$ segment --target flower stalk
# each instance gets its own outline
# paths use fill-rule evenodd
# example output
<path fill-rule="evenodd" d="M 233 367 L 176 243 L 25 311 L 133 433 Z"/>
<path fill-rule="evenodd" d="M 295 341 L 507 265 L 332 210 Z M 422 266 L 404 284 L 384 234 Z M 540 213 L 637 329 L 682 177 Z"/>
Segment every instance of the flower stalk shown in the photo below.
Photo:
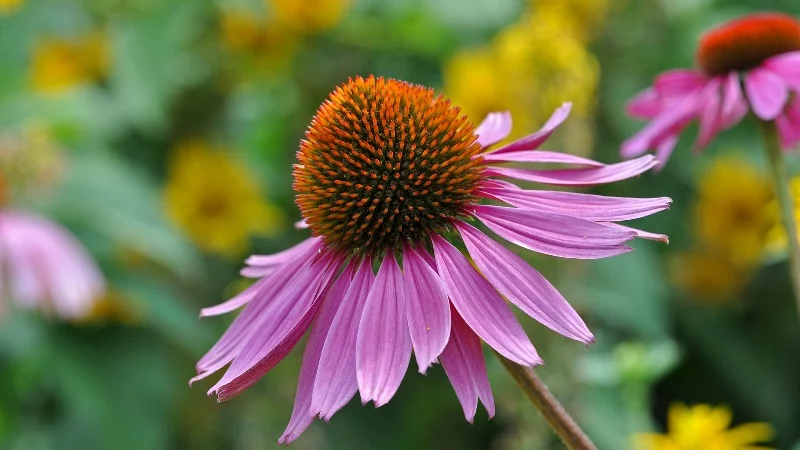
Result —
<path fill-rule="evenodd" d="M 791 193 L 788 172 L 779 141 L 778 134 L 774 121 L 767 121 L 759 120 L 760 127 L 766 153 L 768 157 L 773 175 L 782 223 L 787 235 L 789 248 L 788 255 L 790 266 L 790 276 L 793 288 L 795 301 L 800 315 L 800 243 L 797 233 L 798 229 L 794 211 L 794 201 Z"/>
<path fill-rule="evenodd" d="M 510 360 L 495 352 L 495 354 L 509 373 L 531 402 L 569 450 L 597 450 L 597 448 L 574 420 L 553 395 L 543 382 L 530 367 L 522 366 Z"/>

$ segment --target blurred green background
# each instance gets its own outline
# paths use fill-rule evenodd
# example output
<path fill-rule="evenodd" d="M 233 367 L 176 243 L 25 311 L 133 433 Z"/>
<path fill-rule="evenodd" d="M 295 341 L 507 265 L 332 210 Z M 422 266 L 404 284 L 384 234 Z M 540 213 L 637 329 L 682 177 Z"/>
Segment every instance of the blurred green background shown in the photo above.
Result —
<path fill-rule="evenodd" d="M 0 160 L 7 185 L 2 207 L 35 211 L 67 227 L 92 252 L 108 281 L 108 290 L 88 317 L 64 322 L 51 313 L 18 310 L 8 301 L 0 315 L 0 449 L 257 449 L 274 447 L 291 413 L 300 358 L 297 351 L 247 393 L 222 405 L 205 395 L 211 381 L 187 387 L 195 362 L 221 334 L 232 317 L 197 320 L 199 308 L 221 302 L 248 285 L 237 273 L 248 253 L 273 253 L 307 236 L 291 226 L 299 217 L 291 188 L 291 164 L 306 125 L 328 93 L 350 76 L 375 74 L 427 85 L 453 98 L 476 123 L 489 111 L 508 110 L 513 113 L 515 137 L 538 128 L 558 104 L 573 101 L 573 114 L 546 148 L 617 162 L 620 143 L 642 125 L 624 115 L 624 103 L 664 69 L 693 66 L 696 37 L 721 21 L 761 8 L 800 15 L 797 0 L 624 0 L 441 0 L 226 0 L 0 0 Z M 592 191 L 611 195 L 674 198 L 672 210 L 642 220 L 638 227 L 670 235 L 671 243 L 637 242 L 633 254 L 589 263 L 523 254 L 554 283 L 580 312 L 598 340 L 587 349 L 527 319 L 523 321 L 546 364 L 537 371 L 602 449 L 627 449 L 638 433 L 663 432 L 672 403 L 728 405 L 736 422 L 769 422 L 777 430 L 771 447 L 800 449 L 800 336 L 784 256 L 785 232 L 775 225 L 776 211 L 755 128 L 749 123 L 723 134 L 703 155 L 690 154 L 691 129 L 664 170 Z M 493 357 L 486 356 L 499 410 L 494 420 L 479 412 L 474 425 L 467 424 L 451 387 L 439 366 L 420 377 L 412 365 L 395 399 L 379 410 L 352 402 L 328 424 L 315 423 L 292 447 L 313 449 L 556 449 L 563 448 Z"/>

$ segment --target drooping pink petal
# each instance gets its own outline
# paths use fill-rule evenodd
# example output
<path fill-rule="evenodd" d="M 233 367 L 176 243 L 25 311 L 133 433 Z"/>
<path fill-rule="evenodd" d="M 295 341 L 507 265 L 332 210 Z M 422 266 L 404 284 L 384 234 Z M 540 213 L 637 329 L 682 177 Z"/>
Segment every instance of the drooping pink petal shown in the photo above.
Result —
<path fill-rule="evenodd" d="M 703 87 L 707 80 L 703 74 L 695 70 L 689 69 L 673 69 L 660 74 L 655 78 L 653 86 L 660 97 L 668 99 L 683 98 L 694 93 Z"/>
<path fill-rule="evenodd" d="M 408 325 L 415 355 L 419 368 L 420 373 L 425 374 L 427 369 L 435 362 L 447 343 L 450 332 L 450 323 L 449 302 L 441 281 L 432 267 L 410 247 L 406 246 L 403 252 L 403 261 L 405 289 L 407 296 L 407 311 Z"/>
<path fill-rule="evenodd" d="M 539 190 L 524 190 L 515 186 L 511 187 L 490 187 L 482 188 L 476 193 L 500 200 L 517 207 L 567 215 L 593 221 L 623 221 L 641 218 L 669 208 L 672 199 L 666 197 L 656 198 L 629 198 L 605 196 L 570 192 Z"/>
<path fill-rule="evenodd" d="M 475 134 L 478 136 L 477 141 L 484 148 L 488 147 L 501 141 L 507 137 L 511 131 L 512 127 L 512 118 L 510 112 L 506 111 L 489 113 L 487 116 L 475 130 Z"/>
<path fill-rule="evenodd" d="M 778 55 L 766 60 L 762 66 L 778 76 L 793 90 L 800 92 L 800 51 L 795 51 Z"/>
<path fill-rule="evenodd" d="M 296 284 L 292 284 L 279 294 L 285 298 L 274 301 L 272 309 L 264 313 L 253 332 L 220 381 L 210 391 L 217 392 L 218 401 L 225 401 L 239 394 L 254 384 L 283 359 L 294 347 L 308 328 L 318 309 L 320 296 L 327 288 L 330 280 L 337 271 L 341 263 L 341 255 L 330 253 L 323 256 L 316 264 L 312 265 L 305 279 Z"/>
<path fill-rule="evenodd" d="M 309 270 L 306 266 L 311 264 L 310 258 L 321 248 L 321 241 L 316 241 L 314 245 L 309 247 L 294 260 L 289 262 L 282 266 L 276 271 L 274 281 L 265 285 L 263 290 L 259 290 L 253 299 L 237 317 L 218 341 L 197 363 L 196 368 L 198 375 L 192 379 L 189 383 L 202 379 L 224 367 L 239 353 L 263 313 L 275 300 L 277 294 L 289 283 L 294 283 L 299 279 Z"/>
<path fill-rule="evenodd" d="M 791 149 L 800 142 L 800 101 L 796 96 L 786 108 L 783 115 L 776 118 L 776 124 L 782 148 L 787 149 Z"/>
<path fill-rule="evenodd" d="M 786 149 L 790 149 L 794 146 L 795 136 L 795 132 L 794 128 L 789 121 L 785 116 L 780 116 L 775 119 L 775 123 L 779 138 L 781 148 Z"/>
<path fill-rule="evenodd" d="M 656 144 L 655 156 L 657 160 L 658 164 L 654 167 L 654 171 L 660 171 L 668 160 L 675 148 L 679 139 L 679 135 L 675 134 L 666 137 L 660 142 Z"/>
<path fill-rule="evenodd" d="M 476 412 L 478 399 L 482 401 L 490 418 L 494 416 L 495 410 L 494 401 L 486 370 L 485 362 L 481 347 L 480 339 L 464 321 L 452 305 L 450 311 L 452 325 L 447 345 L 441 355 L 440 360 L 461 404 L 467 421 L 472 424 Z"/>
<path fill-rule="evenodd" d="M 614 164 L 598 167 L 571 169 L 542 170 L 524 169 L 490 166 L 484 169 L 484 174 L 492 176 L 500 176 L 547 184 L 570 186 L 589 186 L 614 182 L 634 177 L 652 168 L 657 164 L 657 160 L 651 155 L 645 155 L 638 158 Z"/>
<path fill-rule="evenodd" d="M 518 256 L 473 227 L 461 221 L 454 221 L 454 225 L 459 231 L 472 259 L 489 282 L 506 298 L 530 316 L 549 328 L 565 336 L 588 344 L 594 342 L 594 337 L 577 313 L 560 293 L 539 273 Z"/>
<path fill-rule="evenodd" d="M 669 239 L 667 235 L 663 234 L 652 233 L 620 224 L 607 222 L 605 225 L 613 228 L 621 230 L 635 233 L 635 237 L 650 240 L 658 241 L 663 242 L 667 244 L 669 243 Z"/>
<path fill-rule="evenodd" d="M 631 248 L 623 244 L 636 236 L 633 232 L 612 229 L 604 225 L 575 217 L 542 211 L 494 206 L 480 205 L 473 207 L 473 214 L 477 217 L 490 229 L 505 239 L 530 250 L 554 256 L 582 259 L 595 259 L 618 255 L 629 252 Z"/>
<path fill-rule="evenodd" d="M 699 95 L 695 93 L 685 97 L 681 100 L 677 100 L 667 107 L 646 126 L 632 137 L 623 142 L 620 153 L 623 158 L 632 158 L 643 154 L 654 147 L 665 139 L 678 134 L 699 114 Z"/>
<path fill-rule="evenodd" d="M 319 245 L 321 238 L 317 237 L 312 237 L 286 250 L 270 255 L 253 255 L 246 259 L 246 264 L 250 267 L 246 267 L 240 272 L 242 276 L 251 277 L 259 277 L 265 275 L 256 275 L 260 272 L 255 269 L 263 269 L 270 268 L 284 264 L 295 259 L 299 256 L 306 253 L 308 249 L 315 245 Z"/>
<path fill-rule="evenodd" d="M 695 142 L 694 147 L 695 151 L 699 151 L 705 148 L 718 133 L 722 129 L 721 116 L 720 83 L 719 79 L 711 79 L 701 93 L 700 125 L 698 136 Z"/>
<path fill-rule="evenodd" d="M 468 260 L 451 244 L 434 233 L 432 239 L 438 272 L 447 293 L 453 305 L 469 326 L 479 337 L 505 357 L 522 365 L 530 366 L 542 363 L 535 349 L 511 311 L 497 292 L 470 264 Z"/>
<path fill-rule="evenodd" d="M 351 261 L 321 301 L 321 305 L 314 321 L 306 346 L 299 375 L 298 384 L 292 415 L 285 431 L 279 439 L 278 444 L 288 444 L 298 438 L 303 431 L 312 423 L 314 415 L 311 411 L 312 394 L 318 366 L 323 347 L 335 316 L 350 285 L 355 263 Z"/>
<path fill-rule="evenodd" d="M 302 219 L 302 220 L 295 222 L 294 225 L 295 229 L 301 230 L 303 229 L 307 229 L 308 227 L 308 225 L 305 219 Z"/>
<path fill-rule="evenodd" d="M 367 258 L 361 262 L 338 310 L 326 338 L 320 358 L 314 385 L 310 410 L 312 416 L 318 414 L 326 422 L 353 397 L 358 389 L 356 370 L 356 345 L 359 325 L 366 300 L 375 278 L 372 272 L 371 260 Z"/>
<path fill-rule="evenodd" d="M 627 114 L 633 117 L 643 119 L 651 119 L 657 116 L 663 109 L 663 105 L 661 100 L 654 88 L 649 88 L 638 94 L 626 104 L 626 110 Z"/>
<path fill-rule="evenodd" d="M 605 164 L 589 159 L 565 153 L 539 150 L 528 150 L 526 151 L 519 151 L 499 153 L 492 153 L 484 155 L 484 162 L 490 163 L 515 162 L 546 163 L 554 163 L 582 165 L 592 167 L 603 167 Z"/>
<path fill-rule="evenodd" d="M 747 103 L 742 92 L 740 80 L 738 72 L 732 72 L 727 76 L 722 89 L 722 102 L 721 123 L 723 128 L 727 129 L 740 122 L 748 112 Z"/>
<path fill-rule="evenodd" d="M 764 120 L 773 120 L 780 114 L 788 99 L 789 93 L 788 87 L 781 77 L 767 69 L 761 68 L 756 68 L 749 71 L 745 76 L 745 90 L 752 109 L 755 115 Z"/>
<path fill-rule="evenodd" d="M 541 129 L 531 134 L 502 147 L 493 152 L 493 154 L 537 149 L 542 143 L 546 141 L 553 132 L 565 121 L 569 114 L 571 109 L 571 103 L 565 103 L 555 111 Z"/>
<path fill-rule="evenodd" d="M 388 253 L 384 258 L 374 283 L 369 292 L 359 326 L 356 347 L 357 381 L 363 404 L 373 400 L 376 408 L 386 404 L 396 392 L 408 367 L 412 349 L 406 315 L 406 296 L 402 274 L 393 254 Z"/>

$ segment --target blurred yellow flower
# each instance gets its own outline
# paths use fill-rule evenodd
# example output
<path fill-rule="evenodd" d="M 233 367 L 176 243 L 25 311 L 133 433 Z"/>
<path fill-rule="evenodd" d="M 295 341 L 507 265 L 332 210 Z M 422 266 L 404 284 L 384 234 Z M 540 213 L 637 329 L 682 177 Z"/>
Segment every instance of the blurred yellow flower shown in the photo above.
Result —
<path fill-rule="evenodd" d="M 761 261 L 770 221 L 765 214 L 765 207 L 773 200 L 773 195 L 770 180 L 750 163 L 743 159 L 733 156 L 727 156 L 716 160 L 713 164 L 700 178 L 698 189 L 698 198 L 694 206 L 694 222 L 693 231 L 704 247 L 710 248 L 718 254 L 728 258 L 733 265 L 740 267 L 753 267 Z"/>
<path fill-rule="evenodd" d="M 708 301 L 727 300 L 729 296 L 738 292 L 746 285 L 752 274 L 752 269 L 735 265 L 727 255 L 709 249 L 700 248 L 676 254 L 669 260 L 669 276 L 675 285 L 694 296 L 694 298 Z"/>
<path fill-rule="evenodd" d="M 457 52 L 450 60 L 445 63 L 443 74 L 446 92 L 455 104 L 459 105 L 472 122 L 476 124 L 483 120 L 488 113 L 498 111 L 510 111 L 514 121 L 514 125 L 510 139 L 518 138 L 523 130 L 535 129 L 534 119 L 522 98 L 513 95 L 513 89 L 506 81 L 499 59 L 490 49 L 476 49 Z"/>
<path fill-rule="evenodd" d="M 531 15 L 521 22 L 502 31 L 495 41 L 494 46 L 499 61 L 502 61 L 506 82 L 513 86 L 519 86 L 515 93 L 533 108 L 539 119 L 548 117 L 552 111 L 566 101 L 573 101 L 573 115 L 583 117 L 594 111 L 596 90 L 599 77 L 599 67 L 595 57 L 571 32 L 571 27 L 566 17 L 554 11 Z"/>
<path fill-rule="evenodd" d="M 566 0 L 554 1 L 530 0 L 531 7 L 536 14 L 549 15 L 555 15 L 563 18 L 570 23 L 570 28 L 572 31 L 572 35 L 583 42 L 587 42 L 602 26 L 610 10 L 619 4 L 619 0 Z"/>
<path fill-rule="evenodd" d="M 48 94 L 58 93 L 80 84 L 86 83 L 101 78 L 106 74 L 109 64 L 108 38 L 104 33 L 96 32 L 76 39 L 52 39 L 46 38 L 38 41 L 33 51 L 30 77 L 32 86 L 38 92 Z"/>
<path fill-rule="evenodd" d="M 21 7 L 25 0 L 0 0 L 0 16 L 11 14 L 17 11 Z"/>
<path fill-rule="evenodd" d="M 351 5 L 351 0 L 307 0 L 303 1 L 293 0 L 265 0 L 276 21 L 282 24 L 287 28 L 298 32 L 310 34 L 323 32 L 333 28 L 338 25 Z"/>
<path fill-rule="evenodd" d="M 573 102 L 572 119 L 567 123 L 570 128 L 564 135 L 570 138 L 565 144 L 568 149 L 591 148 L 592 130 L 588 119 L 594 111 L 596 93 L 599 77 L 599 64 L 574 29 L 575 25 L 563 8 L 535 8 L 516 23 L 501 31 L 488 46 L 455 54 L 444 66 L 444 90 L 467 114 L 473 122 L 480 122 L 489 111 L 510 110 L 516 123 L 514 130 L 536 129 L 558 107 L 568 101 Z M 517 133 L 509 139 L 521 137 Z"/>
<path fill-rule="evenodd" d="M 244 11 L 223 11 L 220 20 L 220 30 L 223 43 L 229 50 L 235 53 L 244 53 L 253 58 L 257 69 L 269 70 L 283 67 L 295 53 L 298 45 L 297 38 L 293 33 L 288 32 L 283 25 L 274 21 L 263 23 L 253 13 Z"/>
<path fill-rule="evenodd" d="M 769 450 L 769 448 L 757 444 L 771 440 L 774 434 L 773 428 L 768 423 L 747 423 L 731 428 L 732 414 L 728 408 L 723 406 L 718 407 L 702 404 L 689 407 L 682 404 L 674 404 L 669 408 L 668 423 L 668 432 L 664 434 L 642 434 L 634 436 L 634 445 L 637 450 Z"/>
<path fill-rule="evenodd" d="M 247 167 L 226 149 L 213 147 L 203 141 L 188 141 L 178 145 L 170 162 L 169 173 L 164 193 L 167 216 L 196 243 L 200 249 L 233 257 L 246 250 L 249 236 L 256 233 L 269 234 L 278 230 L 283 220 L 279 210 L 263 201 L 256 181 Z"/>
<path fill-rule="evenodd" d="M 223 11 L 221 15 L 220 22 L 223 41 L 226 46 L 234 50 L 249 50 L 256 48 L 260 45 L 263 30 L 263 26 L 251 13 L 239 11 Z"/>

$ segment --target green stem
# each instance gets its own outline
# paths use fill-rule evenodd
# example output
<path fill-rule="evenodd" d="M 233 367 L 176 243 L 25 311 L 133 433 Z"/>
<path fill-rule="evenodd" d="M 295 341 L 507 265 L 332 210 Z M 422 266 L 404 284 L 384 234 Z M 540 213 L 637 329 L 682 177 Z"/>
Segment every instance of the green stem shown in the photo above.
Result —
<path fill-rule="evenodd" d="M 790 267 L 790 277 L 793 285 L 795 301 L 800 315 L 800 243 L 798 239 L 798 230 L 795 215 L 795 205 L 791 193 L 788 172 L 778 138 L 776 126 L 773 121 L 760 121 L 762 135 L 766 152 L 768 156 L 773 174 L 782 222 L 787 235 L 789 247 L 788 252 Z"/>
<path fill-rule="evenodd" d="M 530 367 L 522 366 L 509 360 L 495 351 L 495 354 L 531 402 L 566 446 L 571 450 L 597 450 L 597 448 L 586 435 Z"/>

